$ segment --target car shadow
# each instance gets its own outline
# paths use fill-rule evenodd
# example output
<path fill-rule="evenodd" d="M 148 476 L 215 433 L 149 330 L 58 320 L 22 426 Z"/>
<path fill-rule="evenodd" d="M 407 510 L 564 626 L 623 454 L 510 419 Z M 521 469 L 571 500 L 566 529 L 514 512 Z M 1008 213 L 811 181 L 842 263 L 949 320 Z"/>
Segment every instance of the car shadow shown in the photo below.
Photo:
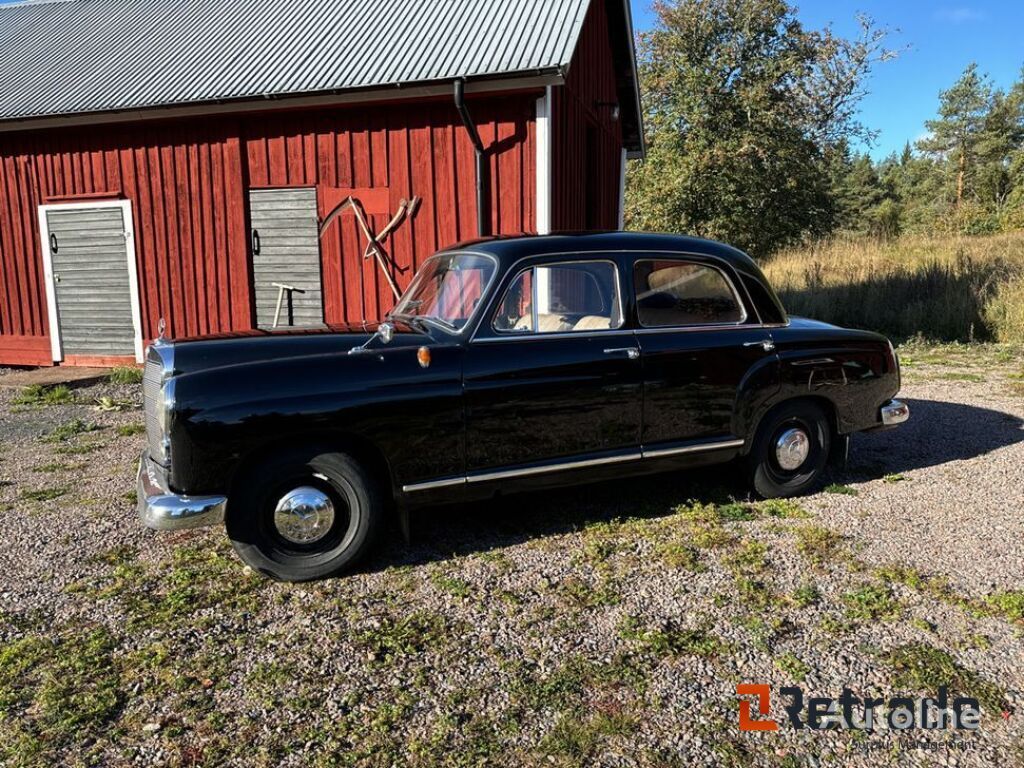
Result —
<path fill-rule="evenodd" d="M 574 532 L 594 524 L 627 517 L 663 517 L 673 514 L 678 506 L 692 500 L 720 503 L 747 496 L 736 464 L 697 470 L 628 478 L 577 487 L 497 497 L 488 501 L 422 509 L 413 513 L 411 545 L 403 545 L 396 530 L 391 532 L 390 541 L 365 568 L 375 572 L 391 566 L 418 565 L 505 548 L 527 541 Z M 911 420 L 895 429 L 855 435 L 847 467 L 830 470 L 828 482 L 860 482 L 980 456 L 1024 440 L 1024 420 L 1010 413 L 957 403 L 926 400 L 905 400 L 911 408 Z"/>
<path fill-rule="evenodd" d="M 856 482 L 982 456 L 1004 447 L 1024 441 L 1024 419 L 1006 412 L 953 402 L 904 399 L 912 413 L 908 422 L 894 429 L 854 436 L 848 467 L 840 474 L 847 479 Z"/>

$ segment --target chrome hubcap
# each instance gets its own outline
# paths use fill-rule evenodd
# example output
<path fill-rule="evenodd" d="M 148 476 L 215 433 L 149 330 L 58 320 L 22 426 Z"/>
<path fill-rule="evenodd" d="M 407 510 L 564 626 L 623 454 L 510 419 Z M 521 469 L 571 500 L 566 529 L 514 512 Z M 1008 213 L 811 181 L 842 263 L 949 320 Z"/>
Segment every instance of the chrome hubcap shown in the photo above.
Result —
<path fill-rule="evenodd" d="M 314 487 L 299 487 L 289 492 L 278 502 L 274 516 L 274 522 L 277 532 L 286 540 L 295 544 L 312 544 L 324 538 L 332 527 L 335 517 L 334 505 L 329 496 Z"/>
<path fill-rule="evenodd" d="M 782 470 L 791 471 L 798 469 L 806 460 L 810 451 L 810 440 L 806 432 L 798 428 L 793 428 L 784 432 L 778 439 L 775 448 L 777 461 Z"/>

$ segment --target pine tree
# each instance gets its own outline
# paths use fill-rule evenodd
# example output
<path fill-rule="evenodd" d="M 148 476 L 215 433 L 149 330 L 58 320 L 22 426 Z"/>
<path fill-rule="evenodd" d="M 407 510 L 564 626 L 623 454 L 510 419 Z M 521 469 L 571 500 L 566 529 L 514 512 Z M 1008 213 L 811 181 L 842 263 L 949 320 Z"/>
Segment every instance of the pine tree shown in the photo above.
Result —
<path fill-rule="evenodd" d="M 917 143 L 920 150 L 936 158 L 952 162 L 956 170 L 955 199 L 958 208 L 962 205 L 965 195 L 973 189 L 979 145 L 982 141 L 986 118 L 992 102 L 992 88 L 987 76 L 979 74 L 976 63 L 971 63 L 957 82 L 950 89 L 940 93 L 939 119 L 926 121 L 926 127 L 931 135 Z"/>

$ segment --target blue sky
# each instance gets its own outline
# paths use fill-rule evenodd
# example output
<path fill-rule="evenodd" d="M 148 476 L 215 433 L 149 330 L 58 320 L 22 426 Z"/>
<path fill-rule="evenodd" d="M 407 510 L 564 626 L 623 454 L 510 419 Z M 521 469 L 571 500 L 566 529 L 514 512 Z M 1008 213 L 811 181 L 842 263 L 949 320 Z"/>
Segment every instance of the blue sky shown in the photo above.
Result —
<path fill-rule="evenodd" d="M 867 13 L 879 24 L 895 30 L 890 48 L 910 47 L 898 59 L 878 66 L 869 85 L 870 93 L 863 103 L 862 121 L 881 133 L 870 153 L 878 159 L 901 149 L 906 141 L 914 141 L 924 133 L 924 122 L 935 115 L 939 92 L 953 84 L 970 61 L 976 61 L 982 71 L 989 73 L 997 86 L 1007 87 L 1018 78 L 1024 63 L 1024 0 L 952 3 L 913 0 L 793 0 L 805 25 L 818 28 L 830 23 L 839 34 L 852 35 L 857 32 L 855 17 L 858 12 Z M 632 0 L 635 26 L 640 31 L 653 23 L 649 0 Z"/>

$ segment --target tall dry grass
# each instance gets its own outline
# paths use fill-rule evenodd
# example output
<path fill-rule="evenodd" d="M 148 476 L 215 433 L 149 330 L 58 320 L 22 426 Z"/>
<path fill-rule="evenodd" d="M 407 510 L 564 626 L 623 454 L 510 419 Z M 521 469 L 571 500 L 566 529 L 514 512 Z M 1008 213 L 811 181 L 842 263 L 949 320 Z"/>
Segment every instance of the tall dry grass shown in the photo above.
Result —
<path fill-rule="evenodd" d="M 761 265 L 790 312 L 846 326 L 877 330 L 898 339 L 922 336 L 929 339 L 951 341 L 997 341 L 1024 344 L 1024 231 L 988 236 L 939 237 L 909 236 L 890 241 L 833 239 L 781 252 Z"/>

